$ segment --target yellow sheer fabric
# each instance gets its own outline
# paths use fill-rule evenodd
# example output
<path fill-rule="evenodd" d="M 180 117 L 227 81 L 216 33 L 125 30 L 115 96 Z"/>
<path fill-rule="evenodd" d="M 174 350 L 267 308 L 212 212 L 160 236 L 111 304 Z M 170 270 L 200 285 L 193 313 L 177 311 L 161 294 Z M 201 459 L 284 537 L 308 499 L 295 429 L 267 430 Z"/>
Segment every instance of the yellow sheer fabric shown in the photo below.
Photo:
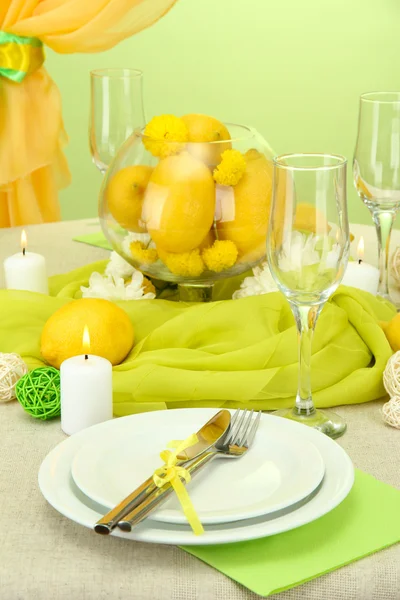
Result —
<path fill-rule="evenodd" d="M 67 138 L 63 125 L 59 91 L 45 69 L 41 68 L 18 84 L 0 77 L 0 228 L 31 223 L 51 222 L 60 218 L 57 191 L 69 183 L 70 175 L 62 150 Z M 105 50 L 154 23 L 172 7 L 176 0 L 0 0 L 0 30 L 18 35 L 39 37 L 47 46 L 60 53 L 96 52 Z"/>

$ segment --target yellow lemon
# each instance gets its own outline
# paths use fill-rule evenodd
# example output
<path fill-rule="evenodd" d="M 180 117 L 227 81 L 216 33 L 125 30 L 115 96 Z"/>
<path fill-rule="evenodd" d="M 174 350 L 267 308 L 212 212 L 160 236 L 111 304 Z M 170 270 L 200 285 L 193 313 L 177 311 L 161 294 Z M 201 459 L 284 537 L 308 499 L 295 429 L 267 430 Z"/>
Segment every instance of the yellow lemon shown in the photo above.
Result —
<path fill-rule="evenodd" d="M 132 324 L 126 312 L 110 301 L 99 299 L 86 298 L 72 301 L 59 309 L 49 318 L 43 329 L 41 337 L 41 353 L 43 357 L 51 366 L 59 368 L 62 362 L 68 358 L 85 353 L 83 346 L 83 333 L 85 324 L 88 328 L 90 337 L 90 354 L 106 358 L 114 365 L 120 364 L 132 349 L 134 338 L 134 332 Z"/>
<path fill-rule="evenodd" d="M 208 248 L 209 248 L 213 245 L 216 240 L 215 231 L 213 227 L 207 234 L 205 238 L 204 238 L 199 246 L 199 249 L 202 250 Z"/>
<path fill-rule="evenodd" d="M 187 114 L 180 118 L 185 124 L 189 132 L 187 148 L 191 154 L 206 164 L 210 167 L 215 168 L 221 161 L 221 154 L 226 150 L 231 148 L 231 142 L 221 143 L 225 140 L 230 140 L 231 136 L 225 125 L 215 118 L 202 114 Z"/>
<path fill-rule="evenodd" d="M 264 155 L 252 149 L 245 153 L 246 165 L 246 170 L 242 177 L 235 187 L 217 186 L 217 208 L 216 213 L 218 237 L 222 240 L 232 240 L 237 248 L 241 257 L 250 253 L 252 262 L 265 254 L 266 239 L 269 219 L 272 191 L 273 165 Z"/>
<path fill-rule="evenodd" d="M 153 170 L 151 166 L 139 165 L 125 167 L 115 174 L 110 180 L 107 186 L 106 193 L 108 205 L 110 211 L 115 220 L 127 230 L 139 233 L 146 231 L 141 221 L 142 206 L 144 193 Z"/>
<path fill-rule="evenodd" d="M 323 233 L 329 231 L 330 227 L 325 215 L 322 212 L 312 205 L 305 203 L 299 203 L 296 208 L 294 228 L 300 231 L 305 231 L 313 233 Z"/>
<path fill-rule="evenodd" d="M 389 323 L 381 323 L 381 326 L 385 333 L 391 347 L 394 352 L 400 351 L 400 314 L 396 314 L 393 318 Z"/>
<path fill-rule="evenodd" d="M 215 202 L 215 185 L 210 171 L 203 163 L 192 156 L 187 151 L 180 154 L 167 157 L 161 160 L 152 173 L 145 195 L 142 215 L 148 231 L 158 248 L 168 252 L 182 253 L 191 251 L 199 246 L 206 236 L 213 223 Z"/>

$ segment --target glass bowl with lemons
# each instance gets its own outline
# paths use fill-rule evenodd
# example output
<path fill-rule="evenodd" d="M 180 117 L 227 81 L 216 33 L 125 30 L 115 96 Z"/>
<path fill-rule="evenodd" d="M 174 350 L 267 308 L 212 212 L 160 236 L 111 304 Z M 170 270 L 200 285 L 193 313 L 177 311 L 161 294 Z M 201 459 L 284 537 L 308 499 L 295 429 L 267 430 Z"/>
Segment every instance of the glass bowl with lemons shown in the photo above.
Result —
<path fill-rule="evenodd" d="M 252 128 L 237 124 L 223 123 L 212 117 L 199 114 L 189 114 L 182 117 L 163 115 L 153 118 L 143 130 L 137 130 L 122 146 L 107 172 L 101 189 L 99 211 L 103 231 L 112 246 L 125 260 L 151 278 L 178 284 L 181 300 L 211 300 L 213 286 L 216 281 L 243 273 L 264 259 L 272 191 L 273 171 L 273 151 L 260 134 Z"/>

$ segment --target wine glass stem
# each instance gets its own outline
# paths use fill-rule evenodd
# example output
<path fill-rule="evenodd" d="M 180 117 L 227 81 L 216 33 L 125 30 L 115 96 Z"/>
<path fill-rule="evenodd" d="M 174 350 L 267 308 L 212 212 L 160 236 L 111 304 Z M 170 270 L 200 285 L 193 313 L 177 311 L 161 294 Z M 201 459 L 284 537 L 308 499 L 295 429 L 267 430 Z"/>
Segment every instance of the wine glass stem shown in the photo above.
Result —
<path fill-rule="evenodd" d="M 315 414 L 315 409 L 312 398 L 311 383 L 311 358 L 312 340 L 315 327 L 318 316 L 323 304 L 313 306 L 290 303 L 295 318 L 298 334 L 299 368 L 299 374 L 298 389 L 294 411 L 297 415 L 308 416 Z"/>
<path fill-rule="evenodd" d="M 388 265 L 390 241 L 392 229 L 396 215 L 396 211 L 392 210 L 388 211 L 372 210 L 372 215 L 376 228 L 378 240 L 378 252 L 380 275 L 378 290 L 378 294 L 386 298 L 389 298 L 388 276 Z"/>

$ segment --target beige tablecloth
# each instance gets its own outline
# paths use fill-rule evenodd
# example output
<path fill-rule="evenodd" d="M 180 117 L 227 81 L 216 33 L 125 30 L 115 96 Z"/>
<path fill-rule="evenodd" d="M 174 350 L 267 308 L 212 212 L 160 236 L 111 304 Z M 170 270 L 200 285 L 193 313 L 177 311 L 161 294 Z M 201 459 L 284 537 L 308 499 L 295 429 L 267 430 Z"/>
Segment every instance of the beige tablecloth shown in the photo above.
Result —
<path fill-rule="evenodd" d="M 16 402 L 0 405 L 0 600 L 166 600 L 249 600 L 259 597 L 176 547 L 157 546 L 101 537 L 59 515 L 41 496 L 37 483 L 37 473 L 42 460 L 51 449 L 64 438 L 59 422 L 37 422 L 23 412 Z M 400 600 L 400 544 L 306 584 L 272 597 L 281 600 Z M 339 442 L 347 451 L 357 467 L 394 486 L 400 487 L 400 432 L 383 424 L 380 414 L 381 401 L 365 405 L 341 408 L 337 410 L 348 422 L 348 431 Z M 72 236 L 95 230 L 95 221 L 83 221 L 27 227 L 29 248 L 46 256 L 49 274 L 59 273 L 105 257 L 108 252 L 70 241 Z M 7 256 L 17 251 L 20 233 L 18 229 L 0 230 L 0 263 Z M 352 228 L 357 238 L 361 233 L 365 237 L 368 261 L 374 262 L 375 240 L 372 227 L 356 226 Z M 396 241 L 400 244 L 400 235 L 396 232 Z M 385 510 L 378 505 L 375 510 Z"/>

